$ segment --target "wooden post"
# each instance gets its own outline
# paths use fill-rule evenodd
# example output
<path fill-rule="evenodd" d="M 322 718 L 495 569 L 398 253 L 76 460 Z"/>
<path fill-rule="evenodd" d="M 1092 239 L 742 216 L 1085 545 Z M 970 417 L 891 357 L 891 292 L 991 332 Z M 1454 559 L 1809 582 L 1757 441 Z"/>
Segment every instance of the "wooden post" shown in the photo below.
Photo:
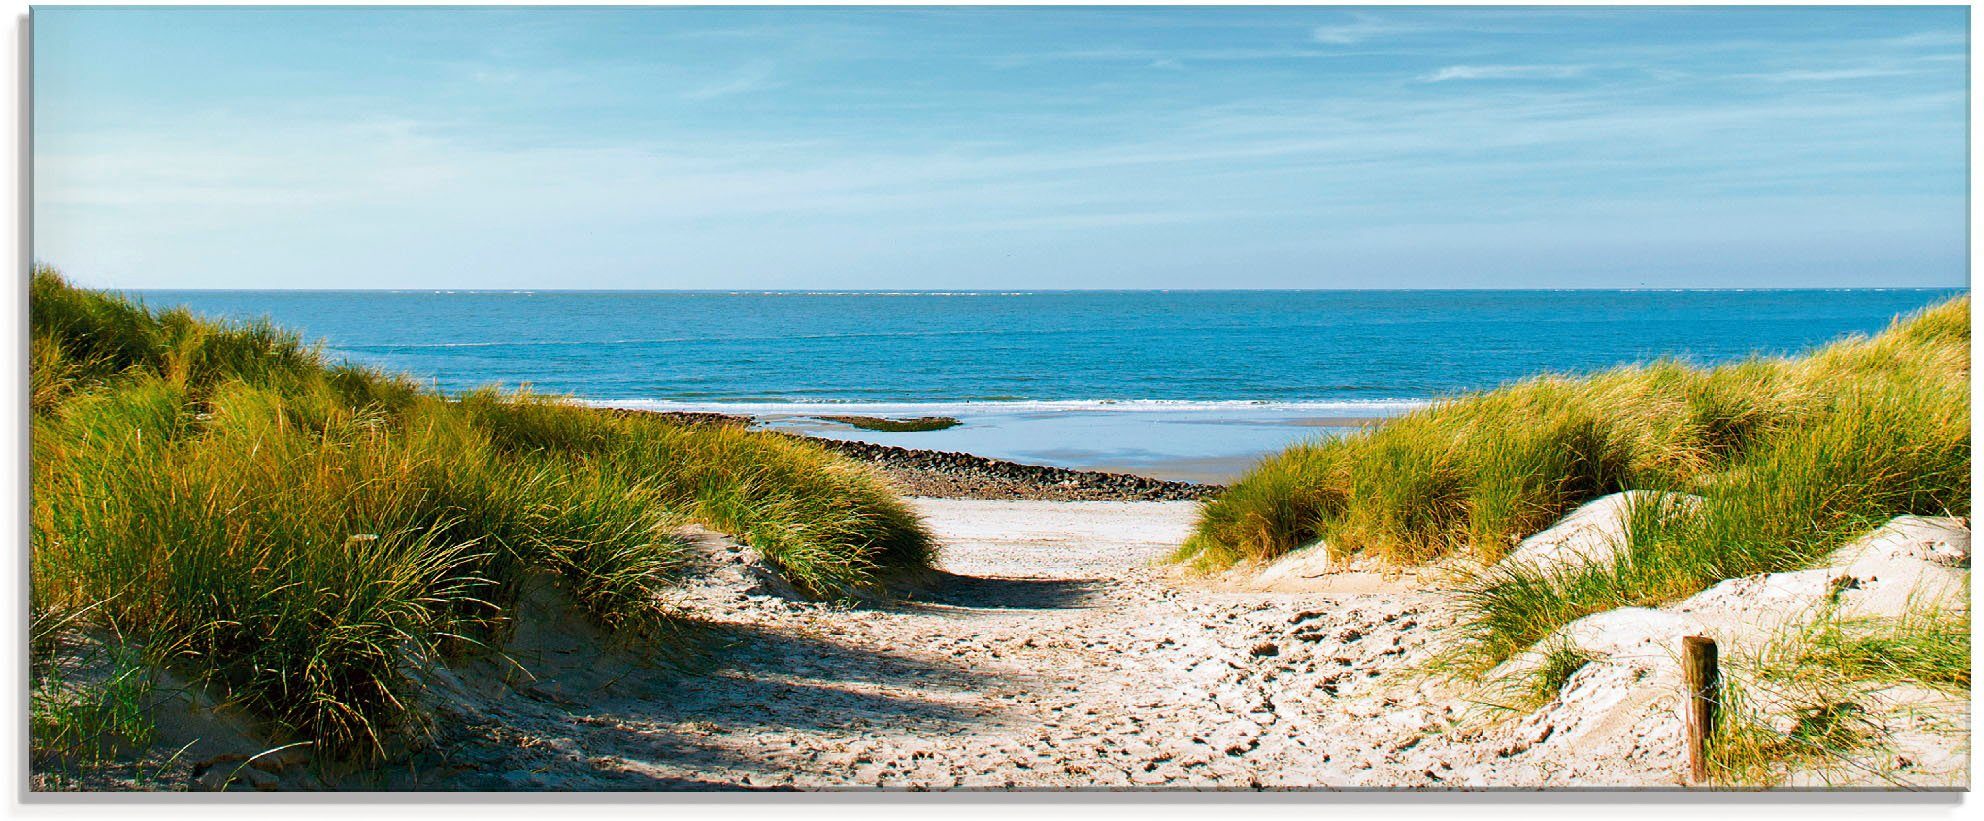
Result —
<path fill-rule="evenodd" d="M 1719 703 L 1718 647 L 1713 639 L 1703 636 L 1687 636 L 1682 639 L 1682 665 L 1684 692 L 1685 736 L 1690 783 L 1699 784 L 1708 781 L 1707 743 L 1714 731 Z"/>

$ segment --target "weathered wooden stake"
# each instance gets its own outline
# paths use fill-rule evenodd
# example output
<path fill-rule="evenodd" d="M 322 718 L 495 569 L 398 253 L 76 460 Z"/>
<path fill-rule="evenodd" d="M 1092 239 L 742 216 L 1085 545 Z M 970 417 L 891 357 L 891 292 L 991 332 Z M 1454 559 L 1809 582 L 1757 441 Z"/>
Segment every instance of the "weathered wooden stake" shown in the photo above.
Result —
<path fill-rule="evenodd" d="M 1719 683 L 1718 650 L 1713 639 L 1703 636 L 1687 636 L 1682 639 L 1682 664 L 1684 691 L 1685 735 L 1690 782 L 1699 784 L 1708 781 L 1707 743 L 1713 733 L 1717 716 Z"/>

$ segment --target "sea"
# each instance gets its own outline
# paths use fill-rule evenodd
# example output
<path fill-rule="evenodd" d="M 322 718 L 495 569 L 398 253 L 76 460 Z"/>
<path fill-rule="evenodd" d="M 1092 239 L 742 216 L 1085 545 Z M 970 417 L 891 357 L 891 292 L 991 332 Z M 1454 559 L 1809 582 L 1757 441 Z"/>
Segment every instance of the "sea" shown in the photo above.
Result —
<path fill-rule="evenodd" d="M 1896 317 L 1964 292 L 1950 289 L 1852 289 L 1846 290 L 1260 291 L 640 291 L 133 291 L 151 307 L 184 305 L 201 314 L 243 320 L 265 317 L 320 344 L 326 356 L 407 374 L 449 393 L 490 384 L 560 394 L 607 407 L 751 413 L 767 427 L 909 447 L 960 451 L 1030 463 L 1121 471 L 1192 481 L 1227 482 L 1263 456 L 1303 440 L 1332 436 L 1456 393 L 1485 389 L 1544 372 L 1578 374 L 1664 356 L 1707 365 L 1751 356 L 1796 354 L 1847 335 L 1876 333 Z M 866 432 L 822 416 L 952 416 L 963 423 L 948 430 L 900 433 Z"/>

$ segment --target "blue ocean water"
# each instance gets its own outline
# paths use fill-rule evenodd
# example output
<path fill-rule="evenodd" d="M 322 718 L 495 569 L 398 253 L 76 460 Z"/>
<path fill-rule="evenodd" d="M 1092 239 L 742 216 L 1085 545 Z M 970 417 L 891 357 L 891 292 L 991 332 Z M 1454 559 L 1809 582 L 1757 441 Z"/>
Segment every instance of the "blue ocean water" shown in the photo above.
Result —
<path fill-rule="evenodd" d="M 1455 291 L 890 293 L 150 291 L 137 294 L 152 306 L 186 305 L 201 313 L 244 319 L 264 316 L 322 342 L 330 356 L 402 371 L 449 392 L 486 384 L 520 385 L 608 404 L 757 411 L 817 432 L 1082 467 L 1114 467 L 1198 478 L 1224 478 L 1248 459 L 1329 427 L 1331 418 L 1386 414 L 1442 394 L 1493 386 L 1544 371 L 1582 372 L 1666 355 L 1709 364 L 1751 355 L 1797 353 L 1846 334 L 1877 332 L 1894 317 L 1958 294 L 1952 290 L 1784 291 Z M 948 413 L 966 419 L 967 426 L 940 433 L 866 435 L 808 418 L 825 404 L 839 412 Z"/>

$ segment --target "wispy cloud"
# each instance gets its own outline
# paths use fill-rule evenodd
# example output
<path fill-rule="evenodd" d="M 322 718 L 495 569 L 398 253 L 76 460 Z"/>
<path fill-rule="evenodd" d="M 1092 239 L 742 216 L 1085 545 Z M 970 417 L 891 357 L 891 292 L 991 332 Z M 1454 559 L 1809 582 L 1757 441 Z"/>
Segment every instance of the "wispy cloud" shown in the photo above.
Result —
<path fill-rule="evenodd" d="M 1319 48 L 1198 48 L 1186 49 L 1108 48 L 1037 51 L 995 55 L 984 59 L 989 65 L 1004 69 L 1018 68 L 1058 62 L 1115 62 L 1140 64 L 1155 68 L 1181 67 L 1184 63 L 1238 63 L 1277 60 L 1332 58 L 1341 55 Z"/>
<path fill-rule="evenodd" d="M 1351 22 L 1315 27 L 1311 33 L 1312 39 L 1320 43 L 1332 45 L 1355 45 L 1369 40 L 1420 30 L 1419 26 L 1363 14 L 1355 14 Z"/>
<path fill-rule="evenodd" d="M 1808 70 L 1791 70 L 1767 73 L 1741 75 L 1746 78 L 1771 82 L 1830 82 L 1902 76 L 1920 73 L 1916 70 L 1893 67 L 1861 67 L 1857 68 Z"/>
<path fill-rule="evenodd" d="M 1485 37 L 1532 32 L 1547 21 L 1572 21 L 1592 17 L 1592 11 L 1571 8 L 1510 10 L 1490 8 L 1474 9 L 1444 9 L 1434 12 L 1418 8 L 1383 15 L 1359 12 L 1349 13 L 1347 21 L 1316 26 L 1310 30 L 1311 39 L 1318 43 L 1334 46 L 1356 45 L 1403 38 L 1430 39 L 1434 34 L 1478 41 Z"/>
<path fill-rule="evenodd" d="M 1421 78 L 1423 82 L 1433 83 L 1451 81 L 1532 79 L 1562 79 L 1580 76 L 1590 67 L 1577 65 L 1455 65 L 1440 69 Z"/>

